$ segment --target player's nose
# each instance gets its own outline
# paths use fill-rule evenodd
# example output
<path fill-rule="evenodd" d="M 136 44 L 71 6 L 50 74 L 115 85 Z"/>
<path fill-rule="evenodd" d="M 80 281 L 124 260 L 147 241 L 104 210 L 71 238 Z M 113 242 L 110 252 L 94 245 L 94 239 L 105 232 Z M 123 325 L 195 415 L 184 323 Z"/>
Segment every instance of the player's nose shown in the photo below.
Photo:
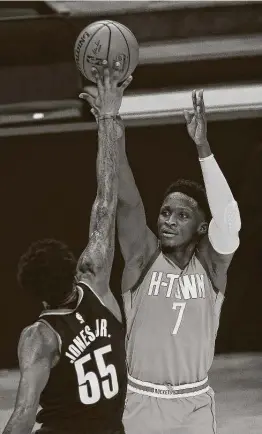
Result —
<path fill-rule="evenodd" d="M 168 219 L 167 219 L 166 223 L 171 226 L 177 226 L 177 220 L 175 215 L 174 214 L 170 214 Z"/>

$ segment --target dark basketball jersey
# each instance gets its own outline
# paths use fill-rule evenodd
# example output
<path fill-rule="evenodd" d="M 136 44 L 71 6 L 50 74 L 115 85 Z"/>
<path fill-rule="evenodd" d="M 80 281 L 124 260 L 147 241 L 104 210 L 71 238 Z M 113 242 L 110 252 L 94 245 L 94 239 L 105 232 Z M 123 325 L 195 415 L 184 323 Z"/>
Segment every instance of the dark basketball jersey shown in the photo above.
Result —
<path fill-rule="evenodd" d="M 44 322 L 56 332 L 59 340 L 61 349 L 59 362 L 51 371 L 49 380 L 41 395 L 40 402 L 42 409 L 37 416 L 37 422 L 43 424 L 42 428 L 47 427 L 52 429 L 70 431 L 75 433 L 82 432 L 84 427 L 86 433 L 120 428 L 124 406 L 127 382 L 125 352 L 125 328 L 105 306 L 96 293 L 84 283 L 78 283 L 79 298 L 76 308 L 72 310 L 64 309 L 45 311 L 40 315 L 39 321 Z"/>

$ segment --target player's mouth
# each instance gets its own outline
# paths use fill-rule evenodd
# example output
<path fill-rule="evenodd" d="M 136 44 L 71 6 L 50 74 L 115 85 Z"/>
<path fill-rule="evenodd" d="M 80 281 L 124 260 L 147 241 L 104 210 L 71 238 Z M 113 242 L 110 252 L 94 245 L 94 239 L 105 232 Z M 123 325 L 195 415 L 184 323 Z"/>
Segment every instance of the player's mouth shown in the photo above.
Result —
<path fill-rule="evenodd" d="M 179 232 L 173 232 L 164 230 L 164 231 L 161 232 L 161 234 L 162 236 L 167 238 L 171 238 L 179 234 L 177 233 Z"/>

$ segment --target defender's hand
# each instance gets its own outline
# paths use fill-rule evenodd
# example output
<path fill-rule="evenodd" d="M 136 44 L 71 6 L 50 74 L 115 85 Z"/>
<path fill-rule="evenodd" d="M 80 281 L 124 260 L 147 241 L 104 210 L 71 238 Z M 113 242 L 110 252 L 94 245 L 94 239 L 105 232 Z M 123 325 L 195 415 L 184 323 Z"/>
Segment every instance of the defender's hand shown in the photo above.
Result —
<path fill-rule="evenodd" d="M 80 97 L 88 101 L 99 117 L 102 116 L 117 116 L 122 103 L 123 93 L 132 80 L 131 76 L 124 81 L 120 86 L 118 86 L 119 78 L 119 69 L 120 65 L 119 62 L 116 62 L 114 71 L 110 74 L 106 60 L 103 63 L 104 66 L 103 77 L 101 78 L 96 68 L 93 68 L 92 71 L 94 75 L 96 80 L 98 93 L 96 98 L 91 93 L 80 94 Z"/>
<path fill-rule="evenodd" d="M 92 115 L 95 117 L 96 123 L 98 123 L 99 117 L 99 106 L 98 91 L 96 87 L 94 86 L 89 86 L 85 88 L 86 92 L 81 94 L 81 98 L 85 100 L 86 101 L 88 101 L 92 108 L 91 111 Z M 125 129 L 123 121 L 120 116 L 119 114 L 116 119 L 117 125 L 117 130 L 116 128 L 117 135 L 117 139 L 121 138 L 123 134 Z"/>
<path fill-rule="evenodd" d="M 184 115 L 186 120 L 187 128 L 188 133 L 195 143 L 195 144 L 199 146 L 207 144 L 207 125 L 203 95 L 203 90 L 199 91 L 197 96 L 196 89 L 192 93 L 192 98 L 194 113 L 190 114 L 188 111 L 184 111 Z"/>

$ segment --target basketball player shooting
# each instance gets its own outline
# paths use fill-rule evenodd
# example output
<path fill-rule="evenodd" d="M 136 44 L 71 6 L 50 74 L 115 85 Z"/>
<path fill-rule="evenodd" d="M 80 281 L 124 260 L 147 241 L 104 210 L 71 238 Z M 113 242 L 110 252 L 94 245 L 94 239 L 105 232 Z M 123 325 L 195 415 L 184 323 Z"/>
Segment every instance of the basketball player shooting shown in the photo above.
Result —
<path fill-rule="evenodd" d="M 56 240 L 45 240 L 34 243 L 20 259 L 18 276 L 21 286 L 44 303 L 45 309 L 34 324 L 24 329 L 21 335 L 18 347 L 18 354 L 21 376 L 14 410 L 3 434 L 27 434 L 31 432 L 36 421 L 42 425 L 38 433 L 53 434 L 114 434 L 123 432 L 122 418 L 126 392 L 125 329 L 122 323 L 121 311 L 109 287 L 109 282 L 114 252 L 115 223 L 118 189 L 119 149 L 117 142 L 115 117 L 121 105 L 123 92 L 132 79 L 128 79 L 119 87 L 117 86 L 119 70 L 115 70 L 110 74 L 105 64 L 103 79 L 93 70 L 96 78 L 100 105 L 98 115 L 97 195 L 91 213 L 89 241 L 77 264 L 73 255 L 66 246 Z M 42 408 L 37 415 L 39 403 Z"/>
<path fill-rule="evenodd" d="M 216 432 L 214 393 L 208 382 L 208 372 L 213 361 L 215 342 L 226 285 L 228 268 L 239 243 L 240 217 L 237 204 L 210 148 L 207 138 L 207 129 L 203 93 L 192 93 L 193 113 L 185 112 L 187 130 L 196 146 L 206 189 L 192 181 L 180 179 L 170 186 L 165 194 L 158 218 L 158 239 L 147 226 L 144 208 L 125 154 L 124 129 L 121 141 L 120 158 L 119 197 L 117 212 L 118 234 L 125 265 L 122 284 L 127 320 L 127 340 L 128 384 L 127 401 L 124 413 L 124 425 L 127 434 L 212 434 Z"/>

